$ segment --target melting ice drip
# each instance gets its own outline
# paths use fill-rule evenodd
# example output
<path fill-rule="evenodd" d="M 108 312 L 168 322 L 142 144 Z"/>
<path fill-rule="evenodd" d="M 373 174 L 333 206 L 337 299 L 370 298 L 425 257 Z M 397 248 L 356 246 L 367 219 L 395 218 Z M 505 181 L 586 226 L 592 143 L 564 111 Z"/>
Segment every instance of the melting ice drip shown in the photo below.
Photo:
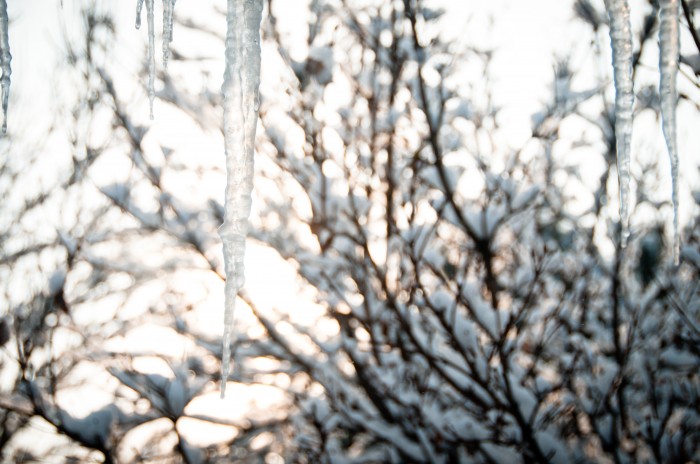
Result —
<path fill-rule="evenodd" d="M 7 12 L 7 5 L 6 0 L 0 0 L 0 67 L 2 70 L 2 76 L 0 79 L 0 84 L 2 95 L 2 104 L 3 118 L 2 129 L 3 135 L 7 130 L 7 115 L 11 77 L 11 61 L 12 57 L 10 53 L 9 38 L 9 20 Z"/>
<path fill-rule="evenodd" d="M 219 231 L 223 246 L 226 277 L 221 394 L 223 399 L 229 373 L 234 309 L 238 292 L 244 284 L 244 265 L 245 245 L 252 200 L 251 196 L 253 184 L 254 164 L 254 146 L 258 112 L 261 52 L 259 31 L 263 7 L 263 0 L 228 0 L 227 16 L 226 63 L 222 92 L 224 99 L 224 129 L 227 175 L 224 221 Z"/>
<path fill-rule="evenodd" d="M 610 32 L 613 55 L 614 78 L 616 91 L 615 114 L 616 118 L 615 129 L 617 140 L 618 171 L 621 197 L 620 210 L 622 226 L 622 245 L 625 246 L 629 233 L 630 147 L 632 128 L 634 96 L 632 74 L 632 40 L 630 22 L 630 11 L 628 0 L 605 0 L 610 22 Z M 661 102 L 662 126 L 671 165 L 674 238 L 673 243 L 674 264 L 679 264 L 680 246 L 678 215 L 678 154 L 676 128 L 676 109 L 678 97 L 676 82 L 679 58 L 679 0 L 659 0 L 659 52 L 660 58 L 659 62 L 660 80 L 659 90 Z"/>

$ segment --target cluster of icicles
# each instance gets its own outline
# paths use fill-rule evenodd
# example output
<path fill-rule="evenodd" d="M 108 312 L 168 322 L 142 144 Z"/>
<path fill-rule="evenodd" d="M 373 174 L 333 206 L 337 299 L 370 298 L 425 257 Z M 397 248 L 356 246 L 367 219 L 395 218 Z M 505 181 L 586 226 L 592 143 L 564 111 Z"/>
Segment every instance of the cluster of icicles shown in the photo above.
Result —
<path fill-rule="evenodd" d="M 238 294 L 245 281 L 245 244 L 252 200 L 253 182 L 253 157 L 255 150 L 255 131 L 258 121 L 260 73 L 260 22 L 262 18 L 263 0 L 228 0 L 226 19 L 227 24 L 226 41 L 226 66 L 222 91 L 224 99 L 224 143 L 226 150 L 226 184 L 224 222 L 219 229 L 224 251 L 224 266 L 226 274 L 224 318 L 223 352 L 221 362 L 221 397 L 224 397 L 231 361 L 231 340 L 233 332 L 233 315 Z M 145 0 L 148 25 L 148 96 L 150 103 L 151 119 L 153 119 L 153 110 L 155 70 L 155 31 L 153 17 L 153 0 Z M 171 43 L 173 39 L 173 12 L 176 0 L 163 0 L 163 66 L 167 69 Z M 136 28 L 141 28 L 141 12 L 144 0 L 136 0 Z"/>
<path fill-rule="evenodd" d="M 237 295 L 244 284 L 244 258 L 249 215 L 251 210 L 254 167 L 254 145 L 259 104 L 259 92 L 261 52 L 259 30 L 262 16 L 263 0 L 228 0 L 227 11 L 227 31 L 225 53 L 226 62 L 223 87 L 224 130 L 227 176 L 224 221 L 218 231 L 222 240 L 226 278 L 222 366 L 221 398 L 225 396 L 226 382 L 229 375 L 234 312 Z M 148 86 L 151 120 L 153 115 L 155 64 L 154 0 L 145 0 L 147 15 L 149 45 L 148 54 L 149 75 Z M 162 39 L 163 65 L 167 68 L 173 34 L 173 11 L 176 0 L 163 0 L 163 35 Z M 140 28 L 144 0 L 137 0 L 136 13 L 136 29 Z"/>
<path fill-rule="evenodd" d="M 145 0 L 146 8 L 149 44 L 148 49 L 148 68 L 149 72 L 148 87 L 148 93 L 150 109 L 150 120 L 154 119 L 153 108 L 155 97 L 155 32 L 154 9 L 154 0 Z M 170 46 L 173 36 L 173 13 L 176 0 L 162 0 L 163 10 L 163 26 L 162 39 L 163 67 L 167 70 L 170 53 Z M 135 28 L 140 30 L 141 24 L 141 19 L 144 0 L 137 0 Z"/>
<path fill-rule="evenodd" d="M 630 8 L 628 0 L 606 0 L 605 4 L 610 20 L 610 33 L 613 55 L 614 81 L 616 91 L 615 108 L 615 131 L 617 143 L 617 164 L 620 189 L 620 212 L 622 228 L 621 246 L 625 247 L 629 236 L 630 208 L 630 159 L 634 101 L 633 78 L 633 42 L 630 21 Z M 680 49 L 679 42 L 679 0 L 659 0 L 659 64 L 660 78 L 659 91 L 661 103 L 662 126 L 671 166 L 674 239 L 673 237 L 673 255 L 675 264 L 679 264 L 680 244 L 678 217 L 678 154 L 676 130 L 676 108 L 678 97 L 676 84 Z"/>
<path fill-rule="evenodd" d="M 223 245 L 226 278 L 221 393 L 223 399 L 229 372 L 234 311 L 237 295 L 244 283 L 244 265 L 245 245 L 252 200 L 254 145 L 258 111 L 261 51 L 259 30 L 262 16 L 263 0 L 228 0 L 227 11 L 226 62 L 223 88 L 224 128 L 227 175 L 224 221 L 219 230 Z M 9 95 L 11 64 L 8 34 L 9 23 L 6 0 L 0 0 L 0 67 L 2 74 L 0 85 L 2 93 L 3 122 L 2 131 L 6 131 L 6 118 Z M 154 0 L 137 0 L 135 28 L 140 29 L 143 6 L 145 1 L 148 30 L 148 92 L 150 108 L 150 118 L 153 119 L 153 105 L 155 98 L 155 39 Z M 163 10 L 162 54 L 163 66 L 167 70 L 173 33 L 173 14 L 176 0 L 162 0 Z"/>

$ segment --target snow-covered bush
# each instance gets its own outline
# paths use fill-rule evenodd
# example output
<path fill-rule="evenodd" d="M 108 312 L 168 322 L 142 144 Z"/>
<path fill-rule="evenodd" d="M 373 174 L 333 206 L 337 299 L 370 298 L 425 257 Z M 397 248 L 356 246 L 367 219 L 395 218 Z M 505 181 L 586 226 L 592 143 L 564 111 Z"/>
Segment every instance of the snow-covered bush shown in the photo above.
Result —
<path fill-rule="evenodd" d="M 154 126 L 148 126 L 147 97 L 135 75 L 110 59 L 118 27 L 107 9 L 87 10 L 81 44 L 71 38 L 70 67 L 61 75 L 79 89 L 53 134 L 67 133 L 68 154 L 53 155 L 36 146 L 36 159 L 5 157 L 0 186 L 8 204 L 2 224 L 1 278 L 6 282 L 0 341 L 4 340 L 0 451 L 4 459 L 18 461 L 61 456 L 117 462 L 427 462 L 685 462 L 699 460 L 700 270 L 700 234 L 696 203 L 683 237 L 680 266 L 673 267 L 671 231 L 664 228 L 672 209 L 656 185 L 665 161 L 656 166 L 658 97 L 643 56 L 637 58 L 637 119 L 651 128 L 635 144 L 654 156 L 634 156 L 635 189 L 628 248 L 620 248 L 615 171 L 616 140 L 605 13 L 601 5 L 577 1 L 575 25 L 597 46 L 584 62 L 573 55 L 555 67 L 552 97 L 532 117 L 531 135 L 519 139 L 491 89 L 497 50 L 446 41 L 439 32 L 445 14 L 418 1 L 310 1 L 302 41 L 285 27 L 286 0 L 270 1 L 263 20 L 263 71 L 256 152 L 257 177 L 250 243 L 265 251 L 248 255 L 249 274 L 270 249 L 295 277 L 302 298 L 269 304 L 266 293 L 283 292 L 278 281 L 244 290 L 234 333 L 233 367 L 226 402 L 217 402 L 223 270 L 217 229 L 222 219 L 223 163 L 217 81 L 208 77 L 221 69 L 205 50 L 192 50 L 181 36 L 209 40 L 222 50 L 222 30 L 208 28 L 203 18 L 220 12 L 178 10 L 169 71 L 159 76 Z M 51 163 L 58 179 L 33 191 L 19 188 L 42 163 Z M 689 72 L 680 87 L 682 114 L 697 117 L 698 94 Z M 26 442 L 38 429 L 55 431 L 60 438 L 53 449 L 35 449 Z M 635 47 L 654 41 L 655 7 L 650 4 Z M 607 71 L 602 77 L 586 75 L 592 63 Z M 92 399 L 86 410 L 75 397 Z"/>

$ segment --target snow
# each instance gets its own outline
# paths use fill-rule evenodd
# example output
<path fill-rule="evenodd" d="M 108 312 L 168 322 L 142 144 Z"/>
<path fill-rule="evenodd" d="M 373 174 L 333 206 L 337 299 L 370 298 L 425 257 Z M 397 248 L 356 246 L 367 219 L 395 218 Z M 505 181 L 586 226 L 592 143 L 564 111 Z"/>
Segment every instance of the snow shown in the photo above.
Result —
<path fill-rule="evenodd" d="M 259 89 L 261 55 L 259 30 L 263 6 L 262 0 L 228 0 L 226 48 L 226 66 L 222 91 L 224 98 L 224 129 L 227 175 L 224 221 L 218 232 L 223 243 L 226 277 L 221 396 L 224 397 L 230 362 L 230 346 L 236 297 L 244 282 L 244 266 L 245 244 L 252 200 L 254 147 L 259 101 Z"/>
<path fill-rule="evenodd" d="M 614 79 L 616 92 L 615 107 L 615 132 L 617 144 L 617 166 L 620 188 L 620 214 L 622 226 L 621 245 L 625 247 L 630 234 L 629 225 L 630 181 L 630 158 L 633 118 L 634 97 L 633 82 L 633 46 L 630 19 L 630 8 L 627 0 L 606 0 L 606 6 L 610 20 L 610 33 L 613 56 Z"/>
<path fill-rule="evenodd" d="M 116 405 L 109 405 L 101 409 L 95 411 L 83 418 L 77 418 L 62 410 L 58 411 L 61 426 L 80 438 L 84 442 L 96 447 L 105 447 L 109 441 L 112 428 L 114 423 L 118 421 L 123 414 Z"/>
<path fill-rule="evenodd" d="M 540 186 L 533 186 L 523 190 L 515 195 L 512 201 L 511 205 L 514 210 L 520 210 L 525 208 L 533 202 L 538 196 L 542 190 Z"/>
<path fill-rule="evenodd" d="M 57 270 L 50 276 L 49 281 L 49 295 L 55 295 L 64 287 L 66 275 L 65 270 L 61 269 L 62 270 Z"/>
<path fill-rule="evenodd" d="M 190 400 L 186 383 L 186 378 L 184 374 L 180 372 L 176 372 L 176 376 L 168 385 L 166 389 L 166 398 L 169 410 L 175 417 L 179 417 L 183 412 L 185 407 Z"/>
<path fill-rule="evenodd" d="M 0 86 L 2 90 L 2 101 L 3 119 L 2 130 L 5 134 L 7 130 L 7 113 L 9 98 L 11 67 L 11 61 L 12 57 L 10 53 L 9 36 L 9 20 L 7 12 L 7 5 L 6 0 L 0 0 L 0 67 L 2 70 L 2 76 L 0 79 Z"/>
<path fill-rule="evenodd" d="M 659 14 L 659 65 L 660 75 L 659 92 L 661 100 L 662 127 L 668 150 L 671 167 L 674 237 L 673 246 L 673 253 L 675 265 L 679 263 L 680 247 L 678 217 L 678 154 L 676 128 L 676 106 L 678 98 L 678 93 L 676 85 L 676 79 L 679 57 L 679 5 L 677 0 L 661 0 Z"/>

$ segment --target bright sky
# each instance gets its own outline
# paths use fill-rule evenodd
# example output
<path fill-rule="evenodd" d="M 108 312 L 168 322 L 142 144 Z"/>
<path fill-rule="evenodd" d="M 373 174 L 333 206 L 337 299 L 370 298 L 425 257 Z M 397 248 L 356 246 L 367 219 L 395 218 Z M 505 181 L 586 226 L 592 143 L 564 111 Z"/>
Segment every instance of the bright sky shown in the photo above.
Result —
<path fill-rule="evenodd" d="M 494 48 L 499 51 L 494 67 L 499 80 L 499 91 L 495 94 L 504 101 L 522 102 L 522 113 L 526 113 L 537 100 L 547 96 L 546 84 L 551 81 L 551 59 L 554 54 L 569 51 L 576 37 L 570 21 L 572 0 L 497 0 L 485 2 L 467 2 L 447 0 L 438 0 L 431 3 L 447 9 L 444 19 L 446 37 Z M 7 2 L 11 21 L 10 36 L 13 57 L 12 94 L 10 125 L 18 128 L 34 127 L 38 132 L 37 117 L 50 107 L 55 83 L 52 78 L 56 73 L 55 61 L 62 56 L 62 30 L 65 23 L 69 29 L 75 22 L 80 0 L 65 0 L 62 8 L 60 0 L 25 0 Z M 133 52 L 132 57 L 119 55 L 118 59 L 133 62 L 124 64 L 134 70 L 140 65 L 146 38 L 145 32 L 134 30 L 135 0 L 108 1 L 115 10 L 122 39 Z M 304 0 L 284 0 L 291 4 L 283 19 L 288 24 L 293 24 L 294 16 L 303 14 L 304 8 L 298 8 L 296 4 L 306 4 Z M 211 2 L 203 0 L 179 0 L 175 11 L 183 12 Z M 177 28 L 175 38 L 177 44 Z"/>

